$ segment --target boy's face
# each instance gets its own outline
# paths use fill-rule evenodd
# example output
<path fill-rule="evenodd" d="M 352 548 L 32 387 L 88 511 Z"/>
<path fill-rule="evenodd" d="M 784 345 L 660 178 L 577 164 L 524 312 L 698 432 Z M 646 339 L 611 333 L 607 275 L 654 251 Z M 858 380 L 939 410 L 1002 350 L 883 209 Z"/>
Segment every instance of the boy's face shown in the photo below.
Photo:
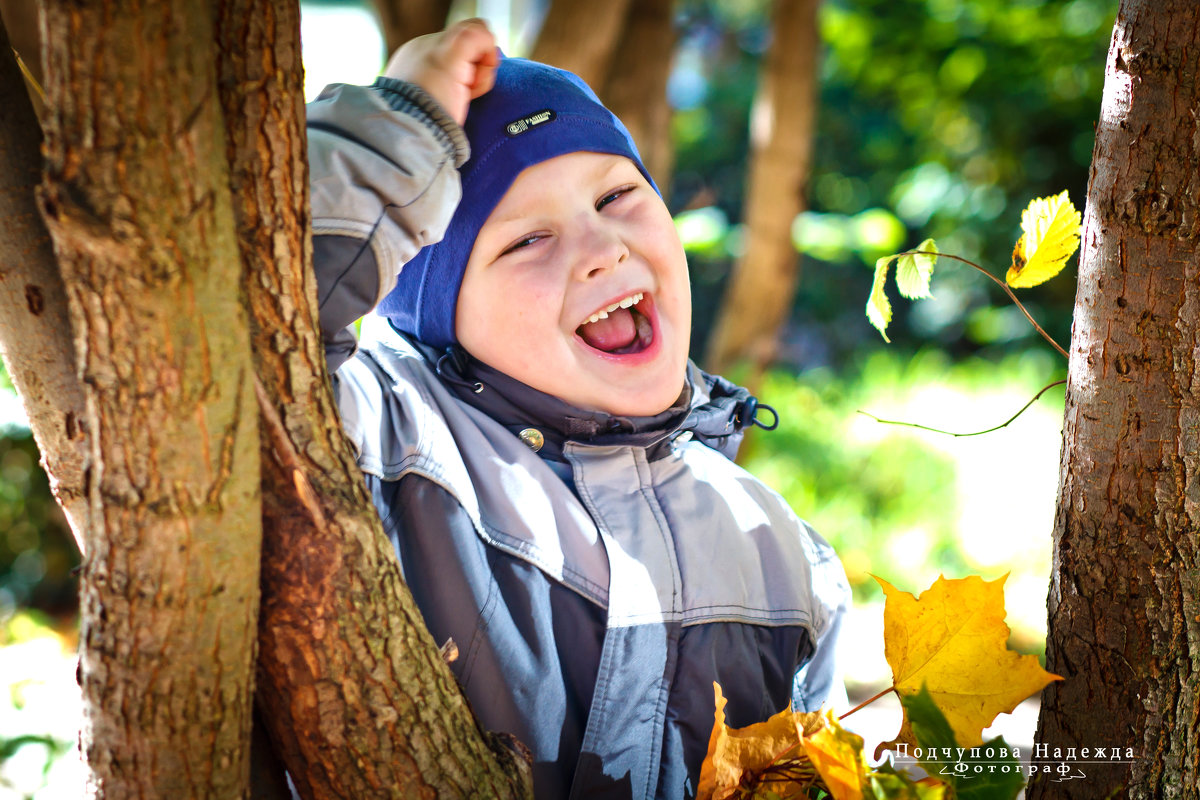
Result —
<path fill-rule="evenodd" d="M 631 416 L 648 416 L 667 410 L 679 396 L 684 384 L 691 316 L 690 293 L 685 255 L 665 204 L 629 158 L 578 151 L 544 161 L 522 171 L 481 228 L 469 258 L 457 304 L 456 336 L 472 356 L 532 387 L 584 409 Z"/>

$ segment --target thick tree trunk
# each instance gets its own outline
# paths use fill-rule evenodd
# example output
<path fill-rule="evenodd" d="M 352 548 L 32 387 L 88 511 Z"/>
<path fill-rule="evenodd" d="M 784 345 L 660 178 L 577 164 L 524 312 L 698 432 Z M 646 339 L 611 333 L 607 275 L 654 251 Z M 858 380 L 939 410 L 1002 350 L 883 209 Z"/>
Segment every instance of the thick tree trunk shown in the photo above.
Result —
<path fill-rule="evenodd" d="M 21 397 L 55 496 L 66 513 L 81 549 L 87 508 L 84 481 L 88 449 L 83 389 L 77 377 L 65 291 L 48 233 L 37 209 L 35 190 L 41 179 L 41 129 L 25 88 L 25 82 L 13 57 L 4 29 L 0 26 L 0 217 L 4 222 L 0 229 L 0 347 L 8 372 Z"/>
<path fill-rule="evenodd" d="M 453 0 L 372 0 L 378 17 L 388 53 L 392 53 L 401 45 L 415 37 L 439 31 L 445 27 Z"/>
<path fill-rule="evenodd" d="M 1036 779 L 1032 798 L 1200 798 L 1200 540 L 1200 128 L 1200 6 L 1190 0 L 1123 0 L 1112 39 L 1088 196 L 1071 353 L 1049 613 L 1048 668 L 1067 679 L 1046 689 L 1036 740 L 1046 746 L 1043 758 L 1066 757 L 1068 748 L 1106 748 L 1102 762 L 1077 765 L 1088 777 L 1063 783 Z"/>
<path fill-rule="evenodd" d="M 86 394 L 91 457 L 87 549 L 81 588 L 81 680 L 84 703 L 83 749 L 90 769 L 90 792 L 105 797 L 242 797 L 246 790 L 258 595 L 260 524 L 257 420 L 246 316 L 236 292 L 240 269 L 225 167 L 224 130 L 216 95 L 209 7 L 181 0 L 143 3 L 130 0 L 87 3 L 46 0 L 47 160 L 41 203 L 63 274 Z"/>
<path fill-rule="evenodd" d="M 644 163 L 665 195 L 669 188 L 672 164 L 670 125 L 671 110 L 666 97 L 667 82 L 670 75 L 676 41 L 673 16 L 673 0 L 643 0 L 630 6 L 624 30 L 620 38 L 603 86 L 596 87 L 599 95 L 614 113 L 625 123 L 636 143 Z"/>
<path fill-rule="evenodd" d="M 751 119 L 751 168 L 744 216 L 747 228 L 745 253 L 735 268 L 709 340 L 704 367 L 718 372 L 727 370 L 735 362 L 747 358 L 758 372 L 774 357 L 779 331 L 789 312 L 799 277 L 799 256 L 792 244 L 791 225 L 802 210 L 811 166 L 816 112 L 816 82 L 818 45 L 817 16 L 818 0 L 776 0 L 772 20 L 772 37 Z"/>
<path fill-rule="evenodd" d="M 478 726 L 408 592 L 336 415 L 316 320 L 315 286 L 311 267 L 310 226 L 298 5 L 295 0 L 226 0 L 219 5 L 220 92 L 228 121 L 231 172 L 249 308 L 262 423 L 264 541 L 258 699 L 267 729 L 303 797 L 517 797 L 528 793 L 528 768 Z"/>
<path fill-rule="evenodd" d="M 623 31 L 632 0 L 612 0 L 602 3 L 591 0 L 553 0 L 531 55 L 532 59 L 571 71 L 595 89 L 603 86 Z"/>

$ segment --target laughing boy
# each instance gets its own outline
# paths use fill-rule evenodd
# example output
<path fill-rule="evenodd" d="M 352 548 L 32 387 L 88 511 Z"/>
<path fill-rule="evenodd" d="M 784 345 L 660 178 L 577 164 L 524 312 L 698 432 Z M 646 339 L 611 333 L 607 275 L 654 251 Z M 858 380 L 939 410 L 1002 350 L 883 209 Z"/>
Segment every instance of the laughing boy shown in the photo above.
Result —
<path fill-rule="evenodd" d="M 425 622 L 438 642 L 453 639 L 461 655 L 450 665 L 484 727 L 516 735 L 532 752 L 537 797 L 691 797 L 713 723 L 713 681 L 723 686 L 732 725 L 755 723 L 788 705 L 813 710 L 835 689 L 833 647 L 848 595 L 843 570 L 828 545 L 773 492 L 730 460 L 759 406 L 750 394 L 688 361 L 691 308 L 686 258 L 669 214 L 626 129 L 576 76 L 538 63 L 501 56 L 486 25 L 476 19 L 404 45 L 372 87 L 330 86 L 309 108 L 310 165 L 321 324 L 345 428 Z M 346 327 L 373 307 L 386 324 L 367 325 L 359 344 Z"/>

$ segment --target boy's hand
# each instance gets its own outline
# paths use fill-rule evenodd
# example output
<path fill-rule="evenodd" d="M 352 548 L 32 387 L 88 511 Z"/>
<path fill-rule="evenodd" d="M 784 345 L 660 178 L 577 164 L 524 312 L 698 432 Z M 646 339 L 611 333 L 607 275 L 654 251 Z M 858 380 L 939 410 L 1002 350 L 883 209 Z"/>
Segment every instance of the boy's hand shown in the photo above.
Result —
<path fill-rule="evenodd" d="M 415 38 L 401 46 L 390 58 L 383 76 L 406 81 L 418 85 L 439 102 L 459 125 L 464 123 L 470 101 L 491 89 L 499 62 L 499 53 L 494 36 L 482 19 L 469 19 L 451 26 L 444 31 Z"/>

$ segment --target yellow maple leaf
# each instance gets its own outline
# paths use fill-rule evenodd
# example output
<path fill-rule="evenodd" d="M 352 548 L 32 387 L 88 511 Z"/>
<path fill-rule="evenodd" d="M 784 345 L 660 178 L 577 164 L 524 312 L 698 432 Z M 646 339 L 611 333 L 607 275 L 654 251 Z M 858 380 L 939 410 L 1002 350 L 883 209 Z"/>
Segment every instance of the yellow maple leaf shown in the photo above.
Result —
<path fill-rule="evenodd" d="M 1022 214 L 1022 233 L 1013 252 L 1012 265 L 1006 275 L 1006 283 L 1015 288 L 1026 288 L 1038 285 L 1058 274 L 1078 247 L 1081 227 L 1081 216 L 1069 199 L 1067 192 L 1063 191 L 1060 195 L 1033 199 Z"/>
<path fill-rule="evenodd" d="M 863 738 L 843 728 L 831 712 L 827 712 L 824 725 L 813 733 L 802 738 L 802 745 L 810 760 L 822 778 L 829 793 L 834 800 L 862 800 L 864 784 L 867 779 L 867 771 L 863 756 Z"/>
<path fill-rule="evenodd" d="M 725 723 L 724 709 L 727 703 L 719 684 L 714 682 L 715 705 L 714 724 L 706 757 L 702 764 L 697 789 L 697 800 L 725 800 L 735 795 L 739 789 L 749 783 L 770 784 L 771 780 L 761 780 L 756 777 L 769 767 L 777 764 L 782 757 L 807 761 L 799 742 L 801 735 L 814 732 L 826 723 L 820 712 L 794 712 L 787 708 L 763 722 L 738 729 L 729 728 Z M 788 773 L 787 781 L 792 784 L 806 769 L 811 776 L 817 774 L 810 764 L 798 765 Z"/>
<path fill-rule="evenodd" d="M 876 577 L 885 592 L 884 628 L 885 656 L 893 671 L 894 687 L 901 694 L 916 694 L 924 684 L 952 728 L 959 746 L 972 747 L 982 743 L 981 733 L 1000 712 L 1010 712 L 1018 703 L 1060 677 L 1044 671 L 1034 655 L 1021 655 L 1006 648 L 1010 630 L 1004 621 L 1003 584 L 1007 576 L 988 583 L 975 575 L 958 581 L 940 577 L 919 599 Z M 906 713 L 899 737 L 891 743 L 904 742 L 914 744 Z"/>

